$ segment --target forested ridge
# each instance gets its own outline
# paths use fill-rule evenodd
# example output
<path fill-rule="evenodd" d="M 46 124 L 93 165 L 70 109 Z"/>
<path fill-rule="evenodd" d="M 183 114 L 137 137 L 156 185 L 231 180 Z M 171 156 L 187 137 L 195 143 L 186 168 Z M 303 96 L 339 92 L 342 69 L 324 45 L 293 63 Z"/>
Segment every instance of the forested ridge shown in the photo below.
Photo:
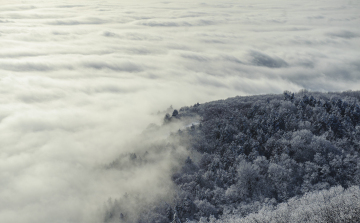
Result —
<path fill-rule="evenodd" d="M 297 93 L 287 91 L 279 95 L 265 95 L 238 97 L 180 108 L 165 116 L 163 126 L 178 122 L 187 117 L 199 116 L 199 121 L 184 129 L 180 129 L 168 136 L 181 145 L 185 146 L 191 155 L 183 162 L 183 166 L 172 174 L 172 180 L 177 187 L 175 198 L 172 202 L 160 202 L 141 212 L 136 222 L 266 222 L 360 222 L 360 103 L 360 91 L 353 91 L 328 93 L 310 92 L 304 90 Z M 120 200 L 111 204 L 104 222 L 113 222 L 115 215 L 122 222 L 132 221 L 120 210 L 123 205 Z M 167 143 L 162 149 L 170 149 L 173 145 Z"/>

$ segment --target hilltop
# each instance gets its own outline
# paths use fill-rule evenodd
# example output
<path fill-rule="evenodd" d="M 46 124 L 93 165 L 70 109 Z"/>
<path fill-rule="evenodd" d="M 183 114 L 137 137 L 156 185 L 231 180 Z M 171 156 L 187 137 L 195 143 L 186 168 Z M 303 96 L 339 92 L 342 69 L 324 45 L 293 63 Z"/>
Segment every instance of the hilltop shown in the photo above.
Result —
<path fill-rule="evenodd" d="M 178 144 L 187 148 L 190 155 L 183 162 L 182 167 L 173 171 L 172 180 L 176 187 L 176 195 L 172 202 L 160 202 L 141 212 L 138 222 L 286 222 L 360 222 L 359 190 L 360 180 L 360 95 L 360 91 L 334 92 L 330 93 L 310 92 L 304 90 L 297 93 L 286 91 L 282 94 L 237 97 L 185 107 L 173 111 L 165 116 L 163 127 L 190 117 L 198 117 L 198 121 L 194 122 L 184 129 L 180 129 L 169 136 L 172 140 L 163 147 L 164 151 Z M 105 218 L 105 222 L 112 222 L 118 211 L 121 220 L 125 222 L 132 221 L 118 207 L 112 209 L 112 213 Z"/>

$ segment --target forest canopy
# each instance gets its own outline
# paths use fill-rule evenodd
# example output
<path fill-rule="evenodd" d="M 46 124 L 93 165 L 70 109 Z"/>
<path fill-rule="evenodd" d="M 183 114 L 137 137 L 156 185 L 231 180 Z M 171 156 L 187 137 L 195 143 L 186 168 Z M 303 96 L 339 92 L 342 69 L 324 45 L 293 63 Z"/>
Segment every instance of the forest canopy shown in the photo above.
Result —
<path fill-rule="evenodd" d="M 126 211 L 126 202 L 121 198 L 109 204 L 105 217 L 104 222 L 144 222 L 269 222 L 359 222 L 360 210 L 360 156 L 360 91 L 355 91 L 320 93 L 303 90 L 297 93 L 286 91 L 278 95 L 264 95 L 237 97 L 179 108 L 165 115 L 163 125 L 148 131 L 155 131 L 177 122 L 196 116 L 199 121 L 194 121 L 186 127 L 170 134 L 166 143 L 156 145 L 164 150 L 173 150 L 179 144 L 189 151 L 190 156 L 184 159 L 181 167 L 173 170 L 171 178 L 176 188 L 176 193 L 171 201 L 159 201 L 154 204 L 144 207 L 138 216 L 130 218 Z M 135 162 L 147 160 L 144 154 L 130 154 L 128 158 Z"/>

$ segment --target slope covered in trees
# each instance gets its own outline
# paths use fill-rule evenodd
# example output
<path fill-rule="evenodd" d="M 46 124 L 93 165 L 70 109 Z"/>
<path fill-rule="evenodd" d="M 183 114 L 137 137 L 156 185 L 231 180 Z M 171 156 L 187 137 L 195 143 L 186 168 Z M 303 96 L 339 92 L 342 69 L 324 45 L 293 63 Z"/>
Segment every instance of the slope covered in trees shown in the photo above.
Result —
<path fill-rule="evenodd" d="M 360 194 L 359 190 L 360 180 L 360 103 L 360 92 L 321 93 L 302 91 L 295 94 L 287 91 L 280 95 L 265 95 L 231 98 L 182 108 L 165 117 L 164 126 L 180 121 L 186 117 L 200 117 L 199 122 L 169 135 L 178 143 L 186 147 L 192 155 L 183 161 L 183 166 L 172 173 L 172 179 L 177 189 L 174 201 L 168 203 L 160 202 L 140 214 L 136 222 L 184 222 L 188 221 L 203 222 L 349 222 L 359 222 L 360 210 Z M 114 220 L 109 217 L 108 222 Z"/>

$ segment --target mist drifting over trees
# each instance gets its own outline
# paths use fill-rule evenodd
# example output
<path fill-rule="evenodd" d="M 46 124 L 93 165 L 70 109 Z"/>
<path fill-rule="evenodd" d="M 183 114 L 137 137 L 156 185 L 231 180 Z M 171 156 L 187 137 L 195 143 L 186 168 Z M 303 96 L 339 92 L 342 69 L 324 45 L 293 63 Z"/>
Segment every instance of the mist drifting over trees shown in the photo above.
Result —
<path fill-rule="evenodd" d="M 349 197 L 357 197 L 356 118 L 356 98 L 360 77 L 360 2 L 355 0 L 294 0 L 194 0 L 190 1 L 170 0 L 0 0 L 0 223 L 37 223 L 62 222 L 77 223 L 122 222 L 219 221 L 262 221 L 267 218 L 277 221 L 277 216 L 284 216 L 285 221 L 300 221 L 305 215 L 315 219 L 326 219 L 326 213 L 343 213 L 342 217 L 347 218 L 357 211 Z M 307 212 L 301 204 L 311 202 L 315 205 Z M 346 204 L 343 210 L 331 212 L 340 203 Z M 339 102 L 345 109 L 336 110 Z M 324 94 L 313 91 L 342 93 Z"/>
<path fill-rule="evenodd" d="M 189 156 L 181 161 L 182 165 L 173 171 L 171 178 L 175 186 L 173 200 L 162 200 L 151 204 L 142 211 L 137 212 L 136 219 L 128 213 L 128 195 L 107 205 L 104 222 L 139 222 L 318 222 L 358 222 L 360 214 L 360 159 L 359 155 L 360 145 L 360 92 L 326 93 L 309 92 L 304 90 L 296 94 L 286 91 L 281 95 L 269 95 L 238 97 L 180 108 L 172 113 L 177 116 L 165 115 L 164 122 L 160 129 L 192 117 L 198 117 L 198 121 L 194 121 L 187 127 L 172 133 L 163 145 L 153 145 L 148 148 L 164 149 L 176 154 L 176 145 L 182 145 L 187 148 Z M 151 153 L 141 155 L 131 154 L 125 159 L 133 165 L 138 165 L 142 162 L 148 162 L 146 157 Z M 156 128 L 148 131 L 158 131 Z M 139 199 L 139 203 L 146 204 Z"/>

